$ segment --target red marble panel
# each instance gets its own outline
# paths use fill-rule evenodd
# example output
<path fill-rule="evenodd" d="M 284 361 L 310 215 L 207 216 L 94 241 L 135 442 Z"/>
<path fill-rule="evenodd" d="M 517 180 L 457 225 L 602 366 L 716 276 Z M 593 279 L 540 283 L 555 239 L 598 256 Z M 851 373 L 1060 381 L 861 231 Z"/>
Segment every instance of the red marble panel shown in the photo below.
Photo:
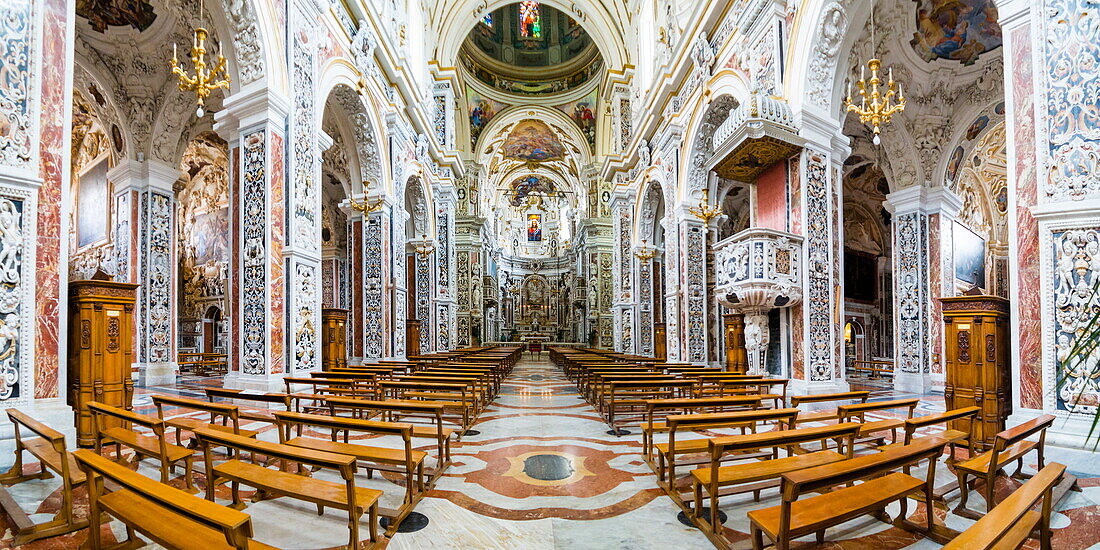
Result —
<path fill-rule="evenodd" d="M 269 215 L 270 225 L 269 258 L 270 280 L 270 304 L 268 315 L 270 326 L 270 373 L 275 374 L 284 372 L 285 362 L 285 314 L 285 270 L 282 250 L 285 236 L 284 217 L 285 208 L 284 201 L 285 168 L 283 147 L 284 137 L 274 130 L 271 134 L 271 176 L 269 181 L 270 197 L 270 210 Z"/>
<path fill-rule="evenodd" d="M 1041 302 L 1038 242 L 1038 225 L 1030 210 L 1037 202 L 1036 175 L 1036 136 L 1033 99 L 1034 91 L 1030 25 L 1025 25 L 1012 31 L 1012 53 L 1013 139 L 1015 143 L 1017 250 L 1017 289 L 1015 314 L 1019 317 L 1020 340 L 1019 345 L 1020 393 L 1021 405 L 1027 408 L 1042 409 L 1042 387 Z"/>
<path fill-rule="evenodd" d="M 363 278 L 363 221 L 357 220 L 352 223 L 350 242 L 352 252 L 350 266 L 352 282 L 351 295 L 352 303 L 351 307 L 352 329 L 352 355 L 356 357 L 362 357 L 364 348 L 363 295 L 362 291 L 364 287 Z"/>
<path fill-rule="evenodd" d="M 783 231 L 787 230 L 788 207 L 787 202 L 787 163 L 779 162 L 763 172 L 756 180 L 756 221 L 755 226 Z"/>
<path fill-rule="evenodd" d="M 805 332 L 803 322 L 803 309 L 801 305 L 791 307 L 790 313 L 792 373 L 791 377 L 795 379 L 804 379 L 804 374 L 803 366 L 804 358 L 804 340 Z"/>
<path fill-rule="evenodd" d="M 381 216 L 381 235 L 382 281 L 391 281 L 393 276 L 390 267 L 392 263 L 390 260 L 391 256 L 391 247 L 390 230 L 391 222 L 390 218 L 386 216 Z M 394 330 L 391 312 L 390 293 L 383 291 L 382 295 L 383 329 L 385 335 L 392 335 Z M 386 356 L 392 356 L 392 338 L 388 337 L 383 337 L 383 354 Z"/>
<path fill-rule="evenodd" d="M 59 302 L 60 280 L 60 214 L 61 194 L 65 179 L 63 164 L 67 148 L 64 115 L 68 110 L 65 100 L 66 51 L 71 47 L 66 41 L 66 33 L 44 32 L 41 54 L 40 82 L 42 92 L 40 104 L 40 174 L 43 180 L 38 197 L 36 259 L 36 293 L 35 368 L 35 398 L 52 398 L 58 396 L 58 373 L 60 358 L 58 354 L 58 341 L 61 319 Z M 44 14 L 43 29 L 66 29 L 69 12 L 65 0 L 43 0 Z"/>
<path fill-rule="evenodd" d="M 230 352 L 230 368 L 234 371 L 240 371 L 240 315 L 239 280 L 240 268 L 242 261 L 240 252 L 241 224 L 238 200 L 240 196 L 240 147 L 234 147 L 231 152 L 232 158 L 232 188 L 230 194 L 231 207 L 230 212 L 232 233 L 231 238 L 231 252 L 229 284 L 230 329 L 231 333 Z"/>

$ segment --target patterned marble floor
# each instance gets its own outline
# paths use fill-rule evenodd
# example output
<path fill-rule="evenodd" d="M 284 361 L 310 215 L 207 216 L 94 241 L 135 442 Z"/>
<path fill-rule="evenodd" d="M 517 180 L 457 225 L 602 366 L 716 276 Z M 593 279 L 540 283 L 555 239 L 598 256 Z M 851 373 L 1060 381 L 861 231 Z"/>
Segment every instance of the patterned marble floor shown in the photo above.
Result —
<path fill-rule="evenodd" d="M 546 361 L 527 357 L 518 364 L 496 401 L 482 414 L 474 428 L 479 432 L 453 444 L 454 464 L 415 509 L 430 520 L 422 531 L 396 534 L 386 546 L 393 549 L 629 549 L 710 548 L 710 544 L 700 532 L 677 522 L 678 507 L 655 485 L 656 477 L 641 459 L 638 433 L 619 437 L 606 434 L 608 428 L 596 411 L 583 400 L 555 366 Z M 312 508 L 277 499 L 250 504 L 246 511 L 252 515 L 257 539 L 282 548 L 309 549 L 334 548 L 346 542 L 347 526 L 339 513 L 330 512 L 318 517 Z M 1048 455 L 1069 465 L 1082 479 L 1083 492 L 1069 494 L 1059 506 L 1053 520 L 1055 549 L 1100 548 L 1100 469 L 1090 453 L 1053 450 Z M 827 548 L 936 548 L 940 546 L 913 534 L 869 519 L 858 519 L 829 531 Z M 27 511 L 37 509 L 36 521 L 47 519 L 59 507 L 57 480 L 45 480 L 19 484 L 12 493 Z M 755 503 L 749 498 L 728 498 L 723 504 L 730 536 L 748 547 L 746 511 L 778 503 L 774 491 Z M 154 392 L 200 397 L 204 386 L 219 384 L 219 380 L 186 378 L 175 385 L 143 389 L 135 399 L 135 410 L 155 414 L 150 398 Z M 86 537 L 86 531 L 22 546 L 29 549 L 76 548 Z M 387 492 L 383 504 L 400 498 L 402 488 L 382 475 L 359 484 Z M 918 415 L 943 409 L 942 398 L 930 397 L 922 401 Z M 961 529 L 972 523 L 938 509 L 937 513 L 951 527 Z M 10 548 L 11 534 L 5 519 L 0 519 L 0 548 Z M 107 536 L 119 540 L 125 533 L 115 521 L 103 527 Z M 11 463 L 10 445 L 0 445 L 0 467 Z M 137 468 L 155 478 L 156 465 L 144 460 Z M 873 398 L 902 397 L 877 387 Z M 370 445 L 398 445 L 395 441 L 375 437 Z M 86 508 L 86 499 L 81 493 L 77 508 L 81 514 Z M 269 429 L 259 437 L 276 441 L 276 434 Z M 982 500 L 974 495 L 970 502 L 980 509 Z M 228 494 L 218 493 L 219 502 L 228 502 Z M 951 477 L 941 468 L 945 481 Z"/>

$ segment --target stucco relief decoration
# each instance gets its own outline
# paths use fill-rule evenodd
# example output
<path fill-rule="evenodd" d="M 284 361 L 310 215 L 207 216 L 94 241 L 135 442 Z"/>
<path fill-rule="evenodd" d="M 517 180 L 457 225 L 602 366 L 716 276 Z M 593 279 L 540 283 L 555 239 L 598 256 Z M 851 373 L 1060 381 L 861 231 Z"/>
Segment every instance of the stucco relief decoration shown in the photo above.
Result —
<path fill-rule="evenodd" d="M 688 361 L 697 362 L 706 361 L 706 327 L 705 323 L 706 313 L 705 247 L 704 228 L 696 226 L 686 228 L 686 257 L 687 267 L 685 277 L 686 289 L 687 313 L 686 317 Z"/>
<path fill-rule="evenodd" d="M 923 361 L 924 339 L 927 333 L 927 317 L 923 306 L 926 293 L 926 278 L 923 272 L 927 264 L 926 229 L 926 219 L 921 213 L 912 213 L 895 217 L 894 224 L 897 265 L 895 267 L 895 301 L 898 323 L 897 357 L 899 371 L 909 373 L 920 373 L 924 370 Z"/>
<path fill-rule="evenodd" d="M 1100 370 L 1100 349 L 1094 349 L 1088 354 L 1072 354 L 1078 339 L 1092 328 L 1090 322 L 1100 311 L 1100 299 L 1093 293 L 1100 270 L 1100 231 L 1093 229 L 1079 229 L 1056 233 L 1053 238 L 1054 282 L 1054 320 L 1057 375 L 1062 384 L 1058 387 L 1057 408 L 1072 412 L 1093 415 L 1100 404 L 1100 385 L 1095 377 Z"/>
<path fill-rule="evenodd" d="M 2 197 L 0 201 L 0 401 L 16 399 L 27 395 L 23 385 L 22 366 L 26 356 L 20 345 L 21 338 L 26 336 L 22 321 L 24 294 L 29 290 L 25 287 L 23 266 L 24 250 L 23 201 Z"/>
<path fill-rule="evenodd" d="M 260 44 L 260 33 L 257 26 L 258 17 L 255 15 L 251 0 L 223 0 L 223 7 L 233 34 L 232 38 L 240 82 L 243 85 L 257 81 L 264 76 L 264 62 Z"/>
<path fill-rule="evenodd" d="M 820 106 L 825 107 L 829 105 L 838 51 L 849 24 L 846 8 L 850 0 L 842 2 L 832 2 L 824 8 L 819 25 L 818 37 L 814 44 L 809 65 L 810 80 L 808 84 L 808 94 L 811 101 Z"/>
<path fill-rule="evenodd" d="M 1048 23 L 1045 42 L 1047 74 L 1047 110 L 1049 149 L 1049 182 L 1045 193 L 1051 198 L 1080 200 L 1100 193 L 1100 179 L 1096 175 L 1100 170 L 1100 127 L 1097 123 L 1100 99 L 1096 84 L 1100 76 L 1100 15 L 1095 0 L 1047 0 Z"/>
<path fill-rule="evenodd" d="M 35 39 L 35 0 L 15 0 L 6 4 L 0 13 L 0 58 L 4 59 L 5 69 L 0 76 L 0 165 L 18 167 L 26 166 L 30 162 L 32 154 L 32 138 L 35 120 L 33 102 L 29 101 L 32 90 L 34 70 L 33 62 L 36 43 Z"/>
<path fill-rule="evenodd" d="M 244 152 L 242 165 L 243 183 L 242 203 L 243 213 L 242 232 L 243 272 L 241 285 L 243 349 L 242 353 L 243 359 L 242 373 L 247 374 L 261 374 L 265 373 L 266 325 L 266 247 L 265 223 L 267 219 L 266 180 L 264 167 L 266 144 L 264 130 L 258 130 L 245 135 L 242 140 Z"/>
<path fill-rule="evenodd" d="M 363 178 L 368 181 L 381 183 L 382 174 L 381 159 L 374 132 L 374 125 L 366 112 L 362 99 L 350 87 L 339 85 L 333 91 L 336 101 L 350 118 L 355 148 Z"/>
<path fill-rule="evenodd" d="M 295 233 L 291 240 L 293 247 L 316 251 L 319 245 L 317 211 L 318 183 L 315 177 L 318 172 L 317 130 L 315 118 L 315 99 L 314 94 L 315 68 L 313 48 L 308 39 L 308 31 L 300 30 L 298 39 L 294 41 L 293 64 L 294 107 L 292 115 L 293 127 L 293 155 L 294 171 L 292 189 L 294 200 L 294 223 Z"/>
<path fill-rule="evenodd" d="M 384 260 L 382 246 L 382 225 L 381 214 L 375 213 L 370 216 L 366 222 L 364 229 L 364 300 L 365 346 L 364 353 L 366 357 L 375 358 L 380 358 L 384 355 L 383 336 L 383 303 L 384 281 L 382 266 Z"/>
<path fill-rule="evenodd" d="M 833 342 L 832 325 L 832 292 L 830 272 L 832 264 L 830 251 L 835 228 L 831 226 L 830 204 L 831 186 L 825 157 L 815 153 L 809 153 L 806 162 L 806 244 L 808 263 L 806 267 L 808 287 L 806 313 L 809 325 L 807 371 L 811 380 L 827 380 L 833 377 L 832 355 L 831 346 Z"/>
<path fill-rule="evenodd" d="M 316 268 L 311 265 L 297 264 L 294 278 L 295 291 L 293 295 L 294 327 L 294 371 L 304 371 L 313 368 L 317 362 L 315 351 L 318 347 L 318 339 L 315 325 Z"/>
<path fill-rule="evenodd" d="M 145 344 L 148 350 L 147 361 L 152 362 L 169 362 L 172 346 L 172 264 L 173 255 L 172 244 L 172 215 L 173 207 L 171 197 L 158 193 L 149 193 L 148 211 L 148 241 L 145 245 L 148 251 L 146 268 L 147 278 L 143 289 L 147 295 L 147 310 L 146 323 L 148 338 Z"/>

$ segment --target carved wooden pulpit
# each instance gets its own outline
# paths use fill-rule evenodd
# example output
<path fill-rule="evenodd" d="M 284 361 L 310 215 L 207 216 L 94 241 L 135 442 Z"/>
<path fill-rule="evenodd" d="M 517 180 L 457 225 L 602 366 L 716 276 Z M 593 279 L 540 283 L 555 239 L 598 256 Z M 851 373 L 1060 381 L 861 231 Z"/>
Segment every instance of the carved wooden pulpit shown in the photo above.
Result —
<path fill-rule="evenodd" d="M 996 434 L 1005 429 L 1005 421 L 1012 411 L 1011 396 L 1011 377 L 1009 361 L 1009 301 L 999 297 L 982 295 L 966 295 L 940 298 L 945 326 L 945 365 L 946 377 L 944 393 L 947 411 L 975 405 L 981 409 L 974 430 L 975 443 L 984 449 L 992 446 Z M 956 422 L 951 428 L 966 431 L 969 427 L 969 420 Z"/>
<path fill-rule="evenodd" d="M 131 410 L 134 387 L 132 376 L 133 350 L 133 313 L 138 285 L 100 280 L 82 280 L 69 282 L 69 298 L 70 318 L 68 356 L 68 403 L 74 410 L 78 446 L 91 446 L 94 442 L 92 419 L 86 404 L 93 401 Z M 120 421 L 104 419 L 104 427 L 121 425 Z"/>
<path fill-rule="evenodd" d="M 322 370 L 327 371 L 348 366 L 347 343 L 347 323 L 349 310 L 338 308 L 322 308 Z"/>

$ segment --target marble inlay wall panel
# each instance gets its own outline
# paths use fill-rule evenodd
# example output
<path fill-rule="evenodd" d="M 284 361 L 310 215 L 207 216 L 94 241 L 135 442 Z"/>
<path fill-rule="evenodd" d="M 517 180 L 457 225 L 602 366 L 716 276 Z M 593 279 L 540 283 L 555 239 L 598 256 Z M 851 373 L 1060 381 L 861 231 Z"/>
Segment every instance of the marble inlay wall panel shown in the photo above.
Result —
<path fill-rule="evenodd" d="M 267 137 L 264 127 L 242 134 L 241 193 L 241 262 L 242 270 L 240 296 L 241 308 L 241 373 L 251 375 L 265 374 L 267 368 L 266 359 L 268 267 L 267 262 L 270 253 L 264 224 L 268 218 L 268 193 L 266 173 Z"/>
<path fill-rule="evenodd" d="M 283 244 L 285 240 L 285 200 L 284 191 L 286 179 L 283 135 L 275 131 L 271 131 L 270 171 L 271 177 L 268 183 L 270 191 L 269 215 L 270 249 L 269 264 L 270 308 L 270 333 L 269 342 L 270 360 L 270 374 L 284 373 L 286 360 L 285 345 L 285 272 L 286 268 L 283 259 Z"/>
<path fill-rule="evenodd" d="M 173 223 L 173 199 L 168 195 L 154 191 L 142 192 L 144 211 L 142 218 L 141 266 L 138 271 L 144 276 L 139 291 L 142 296 L 141 322 L 144 332 L 140 341 L 142 362 L 155 363 L 173 361 L 174 338 L 173 273 L 174 250 L 173 241 L 174 230 Z"/>
<path fill-rule="evenodd" d="M 685 243 L 682 288 L 685 293 L 685 307 L 683 323 L 686 330 L 686 361 L 699 363 L 707 361 L 707 320 L 706 316 L 707 304 L 706 290 L 707 286 L 706 275 L 706 229 L 700 222 L 687 221 L 682 224 L 681 239 Z"/>
<path fill-rule="evenodd" d="M 927 247 L 928 219 L 925 214 L 918 212 L 895 215 L 893 219 L 894 237 L 894 299 L 897 327 L 896 354 L 898 370 L 907 373 L 921 373 L 926 371 L 925 353 L 928 335 L 927 324 L 927 281 L 928 251 Z"/>
<path fill-rule="evenodd" d="M 364 357 L 373 358 L 380 358 L 384 356 L 383 296 L 385 279 L 383 271 L 382 228 L 383 212 L 373 212 L 366 221 L 364 236 L 364 262 L 363 266 L 364 278 L 364 330 L 365 334 Z"/>
<path fill-rule="evenodd" d="M 10 406 L 26 403 L 33 397 L 35 381 L 32 372 L 36 350 L 32 347 L 35 314 L 32 289 L 35 281 L 35 240 L 29 236 L 35 235 L 35 198 L 32 190 L 12 186 L 0 185 L 0 284 L 0 318 L 5 319 L 0 329 L 0 403 Z"/>
<path fill-rule="evenodd" d="M 638 293 L 639 297 L 638 314 L 639 319 L 638 350 L 639 354 L 649 356 L 653 355 L 653 310 L 652 303 L 653 297 L 652 260 L 638 259 Z"/>
<path fill-rule="evenodd" d="M 307 370 L 313 367 L 320 352 L 317 328 L 321 323 L 317 292 L 316 275 L 320 267 L 318 262 L 321 230 L 321 201 L 318 184 L 321 176 L 320 154 L 318 140 L 319 122 L 316 115 L 316 63 L 314 31 L 307 22 L 307 16 L 295 8 L 293 35 L 291 81 L 294 92 L 290 124 L 291 152 L 290 213 L 287 230 L 286 242 L 294 252 L 294 259 L 290 261 L 289 301 L 293 304 L 294 311 L 289 320 L 290 340 L 292 347 L 293 370 Z M 299 296 L 300 291 L 308 294 Z"/>
<path fill-rule="evenodd" d="M 0 8 L 0 56 L 4 61 L 4 77 L 0 79 L 0 118 L 6 122 L 6 131 L 0 133 L 0 166 L 21 169 L 30 169 L 34 153 L 38 123 L 35 110 L 38 95 L 37 82 L 39 71 L 36 65 L 38 49 L 41 45 L 38 40 L 39 11 L 47 7 L 34 0 L 12 0 Z"/>
<path fill-rule="evenodd" d="M 359 358 L 364 357 L 365 332 L 364 311 L 365 298 L 364 293 L 365 283 L 364 278 L 365 274 L 364 245 L 363 237 L 365 231 L 363 222 L 361 218 L 349 222 L 349 246 L 350 262 L 353 267 L 351 271 L 351 325 L 352 337 L 350 341 L 351 356 Z"/>
<path fill-rule="evenodd" d="M 805 237 L 807 287 L 806 291 L 805 310 L 807 326 L 806 370 L 810 381 L 827 381 L 835 376 L 837 367 L 834 363 L 836 340 L 838 335 L 834 313 L 834 287 L 837 283 L 836 264 L 836 227 L 834 213 L 835 178 L 830 178 L 828 157 L 823 153 L 808 149 L 804 152 L 805 162 L 804 170 L 805 210 Z"/>
<path fill-rule="evenodd" d="M 241 204 L 242 200 L 241 189 L 241 147 L 235 145 L 231 147 L 230 156 L 231 190 L 229 196 L 230 204 L 231 250 L 231 265 L 235 267 L 230 271 L 228 296 L 231 319 L 230 325 L 231 335 L 229 344 L 231 351 L 229 355 L 230 370 L 234 372 L 241 372 L 241 282 L 244 270 L 241 247 L 243 230 L 241 221 L 242 217 Z"/>

